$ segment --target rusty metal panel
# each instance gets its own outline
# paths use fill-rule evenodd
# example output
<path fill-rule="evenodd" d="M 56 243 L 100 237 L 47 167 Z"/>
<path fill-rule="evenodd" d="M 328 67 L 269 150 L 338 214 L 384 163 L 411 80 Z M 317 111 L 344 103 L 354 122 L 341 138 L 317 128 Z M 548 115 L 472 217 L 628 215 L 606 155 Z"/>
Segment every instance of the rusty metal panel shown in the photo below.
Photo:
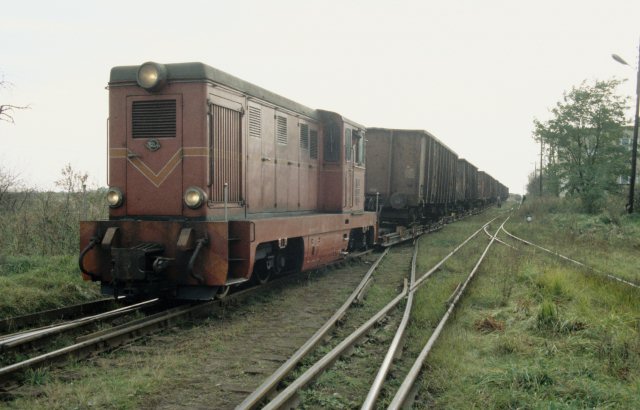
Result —
<path fill-rule="evenodd" d="M 212 176 L 211 201 L 220 203 L 224 202 L 224 187 L 226 183 L 228 187 L 228 195 L 227 200 L 231 203 L 238 203 L 241 199 L 241 169 L 242 165 L 241 152 L 241 112 L 214 104 L 212 104 L 212 154 L 211 161 Z"/>
<path fill-rule="evenodd" d="M 449 149 L 450 148 L 445 147 L 447 154 L 447 166 L 446 170 L 447 174 L 447 186 L 448 190 L 447 195 L 447 203 L 452 204 L 456 201 L 456 191 L 455 191 L 457 176 L 457 163 L 458 157 L 456 153 Z"/>
<path fill-rule="evenodd" d="M 437 203 L 438 197 L 438 172 L 437 174 L 438 166 L 438 147 L 436 141 L 430 137 L 428 139 L 428 153 L 427 155 L 425 184 L 426 188 L 426 204 L 433 204 Z"/>
<path fill-rule="evenodd" d="M 386 130 L 375 128 L 368 128 L 366 134 L 367 141 L 366 152 L 366 161 L 367 165 L 366 170 L 365 189 L 367 195 L 374 196 L 379 193 L 382 198 L 389 197 L 391 193 L 391 188 L 389 179 L 392 162 L 391 157 L 393 139 L 391 130 Z"/>
<path fill-rule="evenodd" d="M 162 256 L 172 259 L 164 275 L 169 280 L 176 283 L 198 285 L 194 277 L 188 275 L 186 266 L 193 250 L 181 250 L 178 245 L 182 228 L 192 228 L 196 239 L 207 237 L 210 243 L 195 261 L 194 272 L 205 280 L 205 284 L 211 286 L 221 285 L 226 282 L 228 270 L 228 227 L 226 222 L 210 222 L 196 221 L 192 222 L 115 220 L 116 221 L 100 221 L 82 222 L 80 228 L 80 242 L 81 248 L 87 245 L 92 237 L 99 236 L 110 227 L 118 227 L 119 234 L 112 244 L 114 248 L 131 248 L 143 244 L 158 244 L 163 250 Z M 97 247 L 86 255 L 84 266 L 90 271 L 97 274 L 104 281 L 109 282 L 112 277 L 112 255 L 111 248 Z"/>
<path fill-rule="evenodd" d="M 458 196 L 458 200 L 466 202 L 477 200 L 478 185 L 477 178 L 478 173 L 477 168 L 464 159 L 458 159 L 458 172 L 456 184 Z"/>
<path fill-rule="evenodd" d="M 322 149 L 322 164 L 319 177 L 320 183 L 319 198 L 319 210 L 327 212 L 340 212 L 343 210 L 344 174 L 344 168 L 342 156 L 342 148 L 343 122 L 341 117 L 334 113 L 321 111 L 322 123 L 321 143 L 318 144 Z"/>
<path fill-rule="evenodd" d="M 483 171 L 478 171 L 478 199 L 483 201 L 487 201 L 491 195 L 491 178 L 488 174 Z"/>
<path fill-rule="evenodd" d="M 417 206 L 421 200 L 426 190 L 424 180 L 429 174 L 425 167 L 426 163 L 424 159 L 428 151 L 428 143 L 427 136 L 423 131 L 370 128 L 367 131 L 367 148 L 366 189 L 367 195 L 374 195 L 379 191 L 381 203 L 389 205 L 389 201 L 393 195 L 394 203 L 401 195 L 408 206 Z"/>
<path fill-rule="evenodd" d="M 252 220 L 232 221 L 233 230 L 238 233 L 238 246 L 242 248 L 237 250 L 237 254 L 248 260 L 244 274 L 247 278 L 252 271 L 255 260 L 255 250 L 262 243 L 276 241 L 282 238 L 302 238 L 304 242 L 304 261 L 301 269 L 311 269 L 341 258 L 341 252 L 346 250 L 348 245 L 347 237 L 351 229 L 360 228 L 376 229 L 376 215 L 370 211 L 355 215 L 351 214 L 319 214 L 289 217 L 256 219 Z"/>

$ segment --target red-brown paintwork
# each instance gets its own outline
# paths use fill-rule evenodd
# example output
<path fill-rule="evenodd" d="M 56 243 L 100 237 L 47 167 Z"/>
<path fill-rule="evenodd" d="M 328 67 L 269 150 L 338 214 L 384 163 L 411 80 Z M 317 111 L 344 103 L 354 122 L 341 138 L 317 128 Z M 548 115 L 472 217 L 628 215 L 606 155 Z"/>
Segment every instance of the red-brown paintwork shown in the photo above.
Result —
<path fill-rule="evenodd" d="M 197 276 L 203 276 L 206 285 L 219 286 L 238 278 L 249 278 L 252 274 L 257 248 L 261 243 L 300 238 L 304 245 L 302 269 L 314 268 L 339 259 L 347 247 L 351 229 L 376 230 L 376 214 L 364 212 L 364 165 L 344 159 L 344 133 L 347 128 L 363 132 L 362 127 L 346 121 L 339 114 L 324 112 L 340 128 L 340 161 L 331 163 L 323 161 L 324 121 L 286 110 L 227 88 L 223 85 L 204 82 L 170 83 L 159 92 L 150 93 L 133 84 L 110 86 L 109 145 L 109 185 L 121 189 L 125 196 L 124 206 L 110 210 L 110 221 L 82 222 L 80 231 L 81 249 L 94 237 L 101 238 L 109 227 L 118 227 L 118 234 L 109 246 L 98 246 L 86 255 L 83 266 L 107 282 L 111 279 L 111 247 L 128 248 L 144 243 L 155 243 L 164 246 L 164 257 L 173 259 L 164 274 L 175 284 L 198 285 Z M 131 138 L 131 111 L 134 100 L 177 99 L 177 135 L 171 138 L 157 138 L 161 146 L 156 152 L 146 147 L 148 138 Z M 208 242 L 196 259 L 192 277 L 186 268 L 194 246 L 179 250 L 178 239 L 184 228 L 192 228 L 194 239 L 208 238 Z M 194 211 L 183 204 L 183 193 L 190 186 L 201 187 L 210 197 L 205 205 Z M 318 135 L 317 158 L 312 158 L 309 148 L 301 148 L 300 135 L 302 125 Z M 261 137 L 249 136 L 248 113 L 250 106 L 261 113 Z M 287 118 L 287 144 L 277 143 L 275 116 Z M 239 118 L 239 127 L 222 125 L 213 112 L 220 106 L 219 112 L 231 113 L 227 118 Z M 221 194 L 224 181 L 229 183 L 232 194 L 227 204 L 223 203 Z M 226 176 L 213 172 L 221 163 Z"/>
<path fill-rule="evenodd" d="M 347 250 L 349 232 L 353 227 L 375 226 L 375 213 L 364 213 L 359 215 L 341 214 L 320 214 L 292 217 L 286 217 L 233 221 L 228 223 L 223 222 L 131 221 L 99 221 L 81 222 L 80 234 L 82 243 L 88 243 L 92 236 L 102 236 L 108 227 L 118 227 L 119 231 L 112 246 L 127 248 L 143 242 L 151 242 L 161 244 L 165 249 L 164 256 L 176 260 L 170 264 L 166 274 L 173 281 L 179 284 L 198 285 L 194 278 L 187 275 L 185 261 L 191 254 L 192 249 L 183 252 L 177 248 L 177 241 L 182 228 L 194 228 L 196 238 L 208 237 L 209 243 L 199 256 L 194 267 L 194 273 L 205 278 L 205 284 L 210 286 L 223 285 L 229 280 L 237 278 L 250 278 L 255 260 L 255 250 L 259 244 L 280 239 L 301 237 L 304 241 L 305 249 L 302 269 L 312 269 L 326 264 L 342 257 L 340 253 Z M 105 266 L 111 266 L 111 250 L 98 247 L 86 255 L 84 266 L 91 272 L 100 272 L 103 281 L 111 280 L 110 272 L 105 270 Z M 236 266 L 228 266 L 230 255 L 235 259 L 245 259 Z M 230 235 L 239 239 L 230 245 L 228 240 Z"/>

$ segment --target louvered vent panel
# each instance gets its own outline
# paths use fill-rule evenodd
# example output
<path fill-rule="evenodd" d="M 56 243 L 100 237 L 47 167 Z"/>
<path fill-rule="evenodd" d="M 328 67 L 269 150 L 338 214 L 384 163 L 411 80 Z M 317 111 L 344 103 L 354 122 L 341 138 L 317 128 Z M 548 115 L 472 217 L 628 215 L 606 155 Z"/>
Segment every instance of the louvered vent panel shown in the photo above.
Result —
<path fill-rule="evenodd" d="M 309 126 L 306 124 L 300 124 L 300 148 L 305 149 L 309 149 Z"/>
<path fill-rule="evenodd" d="M 285 145 L 287 144 L 287 121 L 286 117 L 280 116 L 276 116 L 276 137 L 277 143 Z"/>
<path fill-rule="evenodd" d="M 310 133 L 310 158 L 315 159 L 319 158 L 318 157 L 318 132 L 315 130 L 311 130 Z"/>
<path fill-rule="evenodd" d="M 224 183 L 228 184 L 228 202 L 239 202 L 241 198 L 241 118 L 239 112 L 224 107 L 213 105 L 213 141 L 212 145 L 213 149 L 212 164 L 212 202 L 224 202 Z"/>
<path fill-rule="evenodd" d="M 259 107 L 249 106 L 249 134 L 251 137 L 260 138 L 261 136 L 261 108 Z"/>
<path fill-rule="evenodd" d="M 132 134 L 133 138 L 176 137 L 176 99 L 168 100 L 134 101 L 132 107 Z"/>

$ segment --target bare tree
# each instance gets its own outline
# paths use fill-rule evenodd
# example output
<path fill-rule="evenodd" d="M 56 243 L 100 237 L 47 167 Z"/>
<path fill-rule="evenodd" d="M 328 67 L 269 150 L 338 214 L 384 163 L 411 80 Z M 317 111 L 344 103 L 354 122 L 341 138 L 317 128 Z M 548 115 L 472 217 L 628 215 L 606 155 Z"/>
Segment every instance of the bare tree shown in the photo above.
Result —
<path fill-rule="evenodd" d="M 18 188 L 20 181 L 19 175 L 10 171 L 11 170 L 6 169 L 0 165 L 0 205 L 3 201 L 3 200 L 8 192 L 17 188 Z"/>
<path fill-rule="evenodd" d="M 4 104 L 0 104 L 0 121 L 3 121 L 13 123 L 15 122 L 13 116 L 15 110 L 29 109 L 30 107 L 29 105 L 19 106 L 21 105 Z M 0 83 L 0 90 L 10 88 L 14 85 L 4 79 L 4 75 L 1 76 Z"/>

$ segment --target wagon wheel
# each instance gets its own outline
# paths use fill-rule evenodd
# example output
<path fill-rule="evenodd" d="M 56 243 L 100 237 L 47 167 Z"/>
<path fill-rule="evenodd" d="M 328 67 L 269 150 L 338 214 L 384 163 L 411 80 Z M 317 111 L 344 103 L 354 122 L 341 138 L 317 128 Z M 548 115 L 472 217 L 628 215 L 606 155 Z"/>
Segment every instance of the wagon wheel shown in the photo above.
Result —
<path fill-rule="evenodd" d="M 224 285 L 219 287 L 217 292 L 215 296 L 216 299 L 222 299 L 226 298 L 230 291 L 231 287 L 230 285 Z"/>

